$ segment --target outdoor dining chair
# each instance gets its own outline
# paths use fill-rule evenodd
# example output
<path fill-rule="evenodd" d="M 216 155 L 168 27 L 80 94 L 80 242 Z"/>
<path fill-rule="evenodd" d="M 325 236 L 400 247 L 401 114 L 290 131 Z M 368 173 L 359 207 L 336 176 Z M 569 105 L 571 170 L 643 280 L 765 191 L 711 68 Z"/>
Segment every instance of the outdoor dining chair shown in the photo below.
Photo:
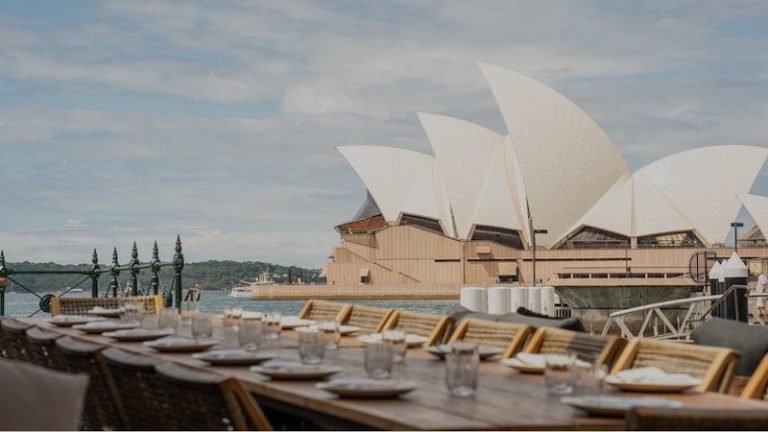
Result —
<path fill-rule="evenodd" d="M 449 343 L 461 340 L 475 342 L 482 345 L 501 348 L 505 349 L 502 358 L 508 358 L 513 356 L 519 352 L 533 331 L 533 327 L 523 324 L 509 323 L 492 321 L 472 318 L 466 318 L 460 322 L 449 339 Z"/>
<path fill-rule="evenodd" d="M 52 353 L 55 348 L 55 340 L 63 336 L 61 333 L 45 330 L 36 326 L 32 326 L 26 330 L 26 352 L 28 360 L 35 364 L 53 369 L 62 370 L 62 365 L 56 362 L 56 359 Z"/>
<path fill-rule="evenodd" d="M 177 430 L 248 430 L 252 429 L 263 430 L 271 430 L 271 425 L 253 398 L 236 379 L 209 372 L 193 369 L 168 362 L 158 365 L 156 369 L 162 390 L 173 406 L 171 410 L 164 413 L 170 423 L 161 424 L 159 428 Z"/>
<path fill-rule="evenodd" d="M 669 373 L 686 373 L 696 378 L 702 379 L 702 384 L 698 386 L 698 390 L 707 391 L 726 392 L 732 379 L 735 366 L 739 359 L 739 354 L 731 349 L 698 345 L 655 340 L 644 338 L 635 338 L 629 343 L 613 366 L 611 373 L 615 373 L 626 369 L 655 366 Z"/>
<path fill-rule="evenodd" d="M 67 336 L 55 340 L 56 349 L 51 352 L 55 361 L 62 365 L 64 370 L 71 373 L 84 373 L 90 376 L 82 420 L 82 426 L 89 430 L 113 430 L 125 428 L 125 415 L 117 388 L 108 370 L 104 359 L 101 354 L 104 346 L 74 339 Z"/>
<path fill-rule="evenodd" d="M 576 354 L 579 359 L 591 363 L 610 366 L 616 358 L 624 344 L 624 340 L 615 336 L 601 336 L 550 327 L 540 327 L 533 335 L 523 351 L 530 353 L 553 354 Z"/>
<path fill-rule="evenodd" d="M 140 296 L 119 298 L 109 297 L 103 297 L 95 298 L 87 297 L 83 298 L 71 297 L 53 297 L 51 301 L 51 315 L 56 316 L 60 314 L 75 315 L 87 315 L 91 309 L 95 307 L 110 308 L 118 308 L 122 302 L 135 302 L 141 304 L 145 313 L 155 314 L 164 308 L 163 300 L 161 295 L 154 295 L 150 296 Z"/>
<path fill-rule="evenodd" d="M 384 330 L 397 330 L 426 337 L 429 339 L 425 344 L 426 346 L 442 343 L 447 328 L 450 323 L 450 317 L 444 316 L 396 310 L 391 314 L 384 327 Z"/>
<path fill-rule="evenodd" d="M 627 414 L 626 430 L 637 431 L 651 431 L 655 430 L 664 431 L 699 430 L 768 430 L 768 410 L 758 410 L 752 409 L 742 410 L 694 409 L 685 409 L 635 408 Z"/>
<path fill-rule="evenodd" d="M 313 299 L 311 299 L 306 302 L 299 315 L 300 318 L 318 321 L 331 321 L 342 322 L 347 318 L 352 307 L 352 304 L 339 303 Z"/>
<path fill-rule="evenodd" d="M 342 324 L 360 327 L 362 333 L 380 333 L 383 329 L 389 317 L 395 310 L 389 309 L 378 308 L 355 304 L 353 304 L 347 318 L 341 322 Z"/>
<path fill-rule="evenodd" d="M 0 321 L 0 327 L 2 327 L 2 346 L 7 358 L 14 360 L 28 361 L 26 349 L 27 343 L 25 333 L 27 329 L 34 325 L 27 323 L 12 318 L 8 318 Z"/>
<path fill-rule="evenodd" d="M 768 400 L 768 354 L 765 355 L 742 391 L 741 396 L 742 398 L 755 399 L 763 399 Z"/>
<path fill-rule="evenodd" d="M 166 419 L 176 407 L 170 405 L 171 401 L 162 393 L 163 388 L 154 368 L 162 362 L 153 358 L 132 353 L 116 348 L 108 348 L 101 352 L 111 376 L 120 395 L 120 399 L 126 415 L 126 421 L 125 428 L 131 430 L 154 430 L 167 423 Z"/>

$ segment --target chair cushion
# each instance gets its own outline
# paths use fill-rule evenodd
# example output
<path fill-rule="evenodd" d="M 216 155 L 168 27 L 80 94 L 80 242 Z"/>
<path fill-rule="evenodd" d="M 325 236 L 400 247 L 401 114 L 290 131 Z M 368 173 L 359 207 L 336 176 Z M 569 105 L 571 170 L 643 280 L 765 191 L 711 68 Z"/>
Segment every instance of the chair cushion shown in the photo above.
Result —
<path fill-rule="evenodd" d="M 741 358 L 735 369 L 735 375 L 750 376 L 768 351 L 768 328 L 761 326 L 753 326 L 737 321 L 717 318 L 713 318 L 695 329 L 692 334 L 692 338 L 696 344 L 730 348 L 737 350 L 741 353 Z"/>
<path fill-rule="evenodd" d="M 3 389 L 0 393 L 0 428 L 7 430 L 78 430 L 88 382 L 88 376 L 84 374 L 71 374 L 59 372 L 22 362 L 0 359 L 0 381 Z"/>
<path fill-rule="evenodd" d="M 512 313 L 497 315 L 470 311 L 470 310 L 461 306 L 456 306 L 448 310 L 448 313 L 457 323 L 465 318 L 473 318 L 493 321 L 513 323 L 526 324 L 536 327 L 553 327 L 582 332 L 586 331 L 583 325 L 579 318 L 570 318 L 561 320 L 556 318 L 528 316 L 518 313 Z"/>

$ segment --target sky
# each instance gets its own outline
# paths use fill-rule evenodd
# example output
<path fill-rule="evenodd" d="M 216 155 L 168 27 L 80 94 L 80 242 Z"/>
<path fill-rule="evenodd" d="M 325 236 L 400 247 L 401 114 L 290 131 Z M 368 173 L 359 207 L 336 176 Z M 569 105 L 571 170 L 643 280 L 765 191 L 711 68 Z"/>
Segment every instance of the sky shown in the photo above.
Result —
<path fill-rule="evenodd" d="M 673 153 L 702 146 L 730 144 L 768 146 L 768 1 L 729 1 L 387 1 L 113 1 L 3 0 L 0 6 L 0 246 L 9 261 L 87 262 L 94 247 L 108 263 L 113 245 L 126 262 L 132 241 L 138 242 L 140 260 L 150 258 L 152 241 L 158 241 L 161 259 L 170 259 L 176 234 L 181 235 L 187 262 L 214 259 L 257 260 L 319 268 L 339 238 L 333 226 L 351 218 L 366 196 L 363 184 L 334 148 L 343 145 L 384 145 L 431 152 L 415 113 L 421 111 L 460 117 L 504 134 L 502 118 L 476 63 L 493 63 L 530 75 L 552 86 L 586 110 L 614 140 L 633 169 Z M 768 195 L 768 168 L 763 168 L 752 193 Z"/>

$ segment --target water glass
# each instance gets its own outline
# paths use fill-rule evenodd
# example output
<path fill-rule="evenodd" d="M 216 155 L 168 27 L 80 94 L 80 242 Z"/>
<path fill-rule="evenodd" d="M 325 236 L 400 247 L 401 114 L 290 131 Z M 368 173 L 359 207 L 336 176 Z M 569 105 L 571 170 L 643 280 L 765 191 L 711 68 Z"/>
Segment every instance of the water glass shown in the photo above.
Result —
<path fill-rule="evenodd" d="M 192 322 L 191 326 L 192 334 L 195 339 L 204 338 L 211 338 L 213 335 L 213 323 L 209 316 L 205 314 L 201 313 L 197 313 L 192 316 Z"/>
<path fill-rule="evenodd" d="M 446 385 L 451 395 L 462 397 L 472 396 L 476 391 L 478 384 L 479 356 L 477 344 L 466 342 L 456 342 L 451 345 L 451 352 L 446 354 Z"/>
<path fill-rule="evenodd" d="M 241 318 L 238 331 L 238 339 L 240 347 L 247 351 L 256 351 L 261 343 L 262 337 L 262 323 L 259 319 L 247 318 Z"/>
<path fill-rule="evenodd" d="M 382 337 L 387 344 L 392 352 L 393 358 L 393 362 L 398 363 L 404 363 L 407 351 L 406 334 L 401 331 L 384 331 Z"/>
<path fill-rule="evenodd" d="M 550 393 L 560 395 L 573 393 L 575 355 L 545 355 L 545 383 L 547 388 Z"/>
<path fill-rule="evenodd" d="M 264 339 L 270 340 L 274 340 L 279 339 L 281 330 L 281 314 L 278 312 L 264 312 Z"/>
<path fill-rule="evenodd" d="M 317 326 L 310 326 L 305 328 L 297 329 L 299 344 L 299 355 L 300 359 L 303 364 L 319 364 L 322 360 L 324 356 L 326 344 L 324 333 L 319 330 Z"/>
<path fill-rule="evenodd" d="M 224 309 L 223 318 L 223 324 L 225 328 L 236 327 L 238 326 L 243 311 L 242 307 L 236 307 L 232 308 Z"/>
<path fill-rule="evenodd" d="M 175 333 L 178 329 L 180 322 L 180 317 L 178 311 L 174 309 L 167 308 L 160 311 L 157 317 L 157 321 L 158 329 L 162 329 L 171 328 Z"/>
<path fill-rule="evenodd" d="M 325 341 L 325 348 L 332 350 L 337 348 L 340 344 L 341 339 L 340 326 L 338 322 L 332 321 L 323 321 L 318 324 L 319 329 L 323 332 Z"/>
<path fill-rule="evenodd" d="M 371 340 L 364 343 L 364 366 L 366 371 L 371 378 L 380 379 L 388 378 L 391 372 L 392 366 L 392 352 L 386 342 L 382 340 Z"/>
<path fill-rule="evenodd" d="M 604 380 L 608 373 L 608 369 L 606 365 L 598 365 L 591 363 L 577 361 L 574 366 L 574 382 L 575 392 L 581 395 L 598 395 L 603 393 L 604 389 Z"/>
<path fill-rule="evenodd" d="M 181 318 L 182 322 L 187 322 L 191 321 L 191 317 L 196 313 L 199 312 L 199 302 L 193 299 L 185 300 L 182 303 Z"/>
<path fill-rule="evenodd" d="M 134 301 L 126 300 L 123 304 L 122 320 L 125 322 L 141 322 L 142 314 L 142 309 L 140 303 Z"/>

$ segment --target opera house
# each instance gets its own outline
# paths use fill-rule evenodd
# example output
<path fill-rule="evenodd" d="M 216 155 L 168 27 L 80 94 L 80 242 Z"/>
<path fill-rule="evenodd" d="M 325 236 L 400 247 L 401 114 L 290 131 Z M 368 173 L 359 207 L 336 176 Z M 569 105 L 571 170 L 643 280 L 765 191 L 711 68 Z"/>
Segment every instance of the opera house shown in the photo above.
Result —
<path fill-rule="evenodd" d="M 479 65 L 500 108 L 507 130 L 505 135 L 459 119 L 426 113 L 418 114 L 434 155 L 381 146 L 351 146 L 338 148 L 365 184 L 368 198 L 353 219 L 336 227 L 342 238 L 323 270 L 329 284 L 490 284 L 510 282 L 530 284 L 534 279 L 553 286 L 696 286 L 716 258 L 727 258 L 734 250 L 724 244 L 743 205 L 758 224 L 755 228 L 744 227 L 738 252 L 753 265 L 765 265 L 768 254 L 764 233 L 768 233 L 768 198 L 748 194 L 768 156 L 768 148 L 733 145 L 710 146 L 674 154 L 631 173 L 617 146 L 589 115 L 557 91 L 528 76 L 496 66 Z"/>

